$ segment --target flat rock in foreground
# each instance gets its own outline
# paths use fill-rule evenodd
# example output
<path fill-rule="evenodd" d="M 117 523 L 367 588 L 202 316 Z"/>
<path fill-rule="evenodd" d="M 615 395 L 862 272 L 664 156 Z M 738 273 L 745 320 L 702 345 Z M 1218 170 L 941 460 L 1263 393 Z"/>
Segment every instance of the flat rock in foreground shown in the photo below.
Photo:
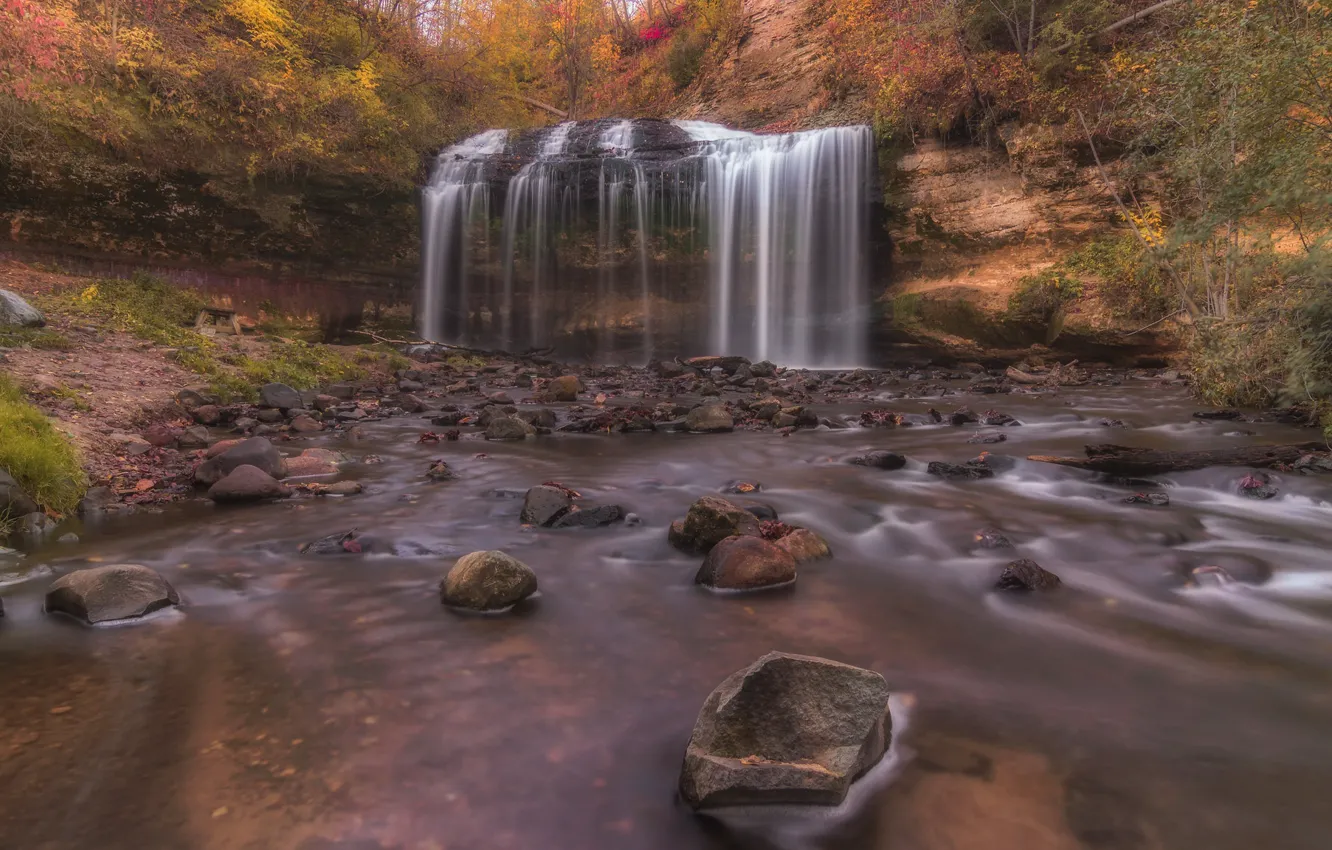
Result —
<path fill-rule="evenodd" d="M 728 677 L 704 702 L 686 752 L 679 788 L 685 801 L 698 810 L 725 806 L 782 803 L 836 805 L 844 799 L 852 783 L 881 759 L 890 744 L 889 688 L 883 678 L 875 672 L 821 658 L 773 652 Z"/>
<path fill-rule="evenodd" d="M 176 591 L 160 574 L 146 567 L 132 564 L 118 564 L 80 570 L 62 577 L 52 584 L 45 597 L 45 610 L 49 613 L 64 613 L 90 624 L 141 617 L 165 607 L 178 605 L 180 600 Z"/>

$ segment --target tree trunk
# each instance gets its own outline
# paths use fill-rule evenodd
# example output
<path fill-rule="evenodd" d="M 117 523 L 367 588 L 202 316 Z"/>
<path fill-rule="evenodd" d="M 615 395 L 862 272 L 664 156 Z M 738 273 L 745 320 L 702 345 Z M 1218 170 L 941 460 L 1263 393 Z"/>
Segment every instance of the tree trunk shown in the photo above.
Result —
<path fill-rule="evenodd" d="M 1043 456 L 1029 456 L 1028 460 L 1055 464 L 1113 475 L 1132 477 L 1196 470 L 1214 466 L 1230 466 L 1266 468 L 1293 463 L 1303 456 L 1315 452 L 1325 452 L 1329 447 L 1324 443 L 1311 442 L 1297 445 L 1247 446 L 1209 450 L 1175 452 L 1107 445 L 1086 446 L 1086 458 Z"/>

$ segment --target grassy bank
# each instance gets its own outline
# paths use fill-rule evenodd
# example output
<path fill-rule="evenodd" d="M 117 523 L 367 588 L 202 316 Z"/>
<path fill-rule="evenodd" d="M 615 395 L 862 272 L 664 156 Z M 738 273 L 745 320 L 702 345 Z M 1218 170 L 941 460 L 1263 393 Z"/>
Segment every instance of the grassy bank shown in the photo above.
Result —
<path fill-rule="evenodd" d="M 87 485 L 78 452 L 70 442 L 39 409 L 28 402 L 24 394 L 9 375 L 0 372 L 0 458 L 0 467 L 13 476 L 23 490 L 46 509 L 59 513 L 68 513 L 76 507 Z M 0 527 L 4 524 L 8 518 L 0 516 Z"/>
<path fill-rule="evenodd" d="M 80 289 L 49 295 L 40 300 L 43 308 L 53 313 L 78 316 L 97 325 L 124 332 L 168 349 L 167 358 L 202 377 L 211 390 L 225 401 L 253 401 L 260 385 L 275 382 L 287 384 L 297 389 L 309 389 L 333 382 L 363 378 L 366 372 L 363 364 L 332 348 L 300 339 L 299 327 L 283 325 L 292 337 L 265 337 L 262 345 L 247 345 L 244 339 L 203 336 L 192 329 L 194 319 L 208 301 L 199 293 L 143 274 L 128 280 L 110 279 L 98 280 Z M 380 359 L 380 354 L 371 354 L 368 363 Z"/>

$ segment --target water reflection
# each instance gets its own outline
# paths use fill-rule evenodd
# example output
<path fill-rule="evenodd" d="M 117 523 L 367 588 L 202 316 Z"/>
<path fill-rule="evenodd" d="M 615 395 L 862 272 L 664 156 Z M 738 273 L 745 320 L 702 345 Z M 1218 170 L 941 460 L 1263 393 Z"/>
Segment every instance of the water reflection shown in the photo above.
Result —
<path fill-rule="evenodd" d="M 1332 675 L 1327 554 L 1332 479 L 1281 475 L 1282 498 L 1255 504 L 1231 493 L 1232 471 L 1206 470 L 1161 479 L 1170 508 L 1122 504 L 1127 491 L 1066 469 L 1023 462 L 993 481 L 947 483 L 925 475 L 923 461 L 973 457 L 967 430 L 944 427 L 776 435 L 560 437 L 515 444 L 417 446 L 419 419 L 367 424 L 372 438 L 351 448 L 386 460 L 357 470 L 366 495 L 225 511 L 194 505 L 91 528 L 80 545 L 33 552 L 25 562 L 66 569 L 88 558 L 145 563 L 165 573 L 186 599 L 185 614 L 132 628 L 87 630 L 40 614 L 40 597 L 50 575 L 3 588 L 6 616 L 0 623 L 0 847 L 361 848 L 926 848 L 1321 848 L 1332 826 L 1323 798 L 1332 784 Z M 825 656 L 878 670 L 913 707 L 886 779 L 844 817 L 792 826 L 698 820 L 673 802 L 680 760 L 699 705 L 723 677 L 772 649 Z M 697 496 L 740 478 L 762 480 L 761 500 L 828 537 L 835 558 L 805 567 L 793 593 L 736 598 L 699 593 L 690 583 L 699 563 L 667 546 L 665 528 Z M 957 399 L 1000 408 L 1024 421 L 997 454 L 1076 453 L 1086 441 L 1183 448 L 1307 438 L 1307 432 L 1276 425 L 1252 425 L 1253 437 L 1226 436 L 1232 425 L 1187 423 L 1188 400 L 1169 391 L 1125 387 L 1068 391 L 1056 398 Z M 461 618 L 441 610 L 434 585 L 456 555 L 481 548 L 505 548 L 539 573 L 541 599 L 518 617 Z M 495 495 L 549 480 L 565 481 L 596 503 L 618 503 L 645 518 L 644 527 L 565 533 L 522 530 L 516 501 Z M 987 591 L 1010 552 L 976 548 L 974 531 L 997 525 L 1017 549 L 1063 577 L 1065 591 L 1036 598 L 996 597 Z M 352 526 L 397 543 L 396 554 L 324 559 L 298 557 L 299 544 Z M 874 448 L 905 452 L 913 463 L 895 474 L 839 463 L 840 457 Z M 1189 587 L 1192 569 L 1222 565 L 1238 587 Z M 460 479 L 435 485 L 421 476 L 434 457 L 444 457 Z M 1098 417 L 1124 418 L 1138 427 L 1124 432 L 1092 425 Z M 936 399 L 892 403 L 914 414 L 942 404 Z"/>

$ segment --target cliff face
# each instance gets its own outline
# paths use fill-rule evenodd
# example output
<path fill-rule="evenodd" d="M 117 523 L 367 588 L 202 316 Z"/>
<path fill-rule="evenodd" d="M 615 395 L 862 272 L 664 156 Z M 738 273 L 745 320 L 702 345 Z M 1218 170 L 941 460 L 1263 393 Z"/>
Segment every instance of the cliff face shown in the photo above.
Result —
<path fill-rule="evenodd" d="M 27 247 L 69 255 L 182 264 L 247 273 L 275 273 L 369 282 L 404 279 L 414 274 L 419 254 L 418 203 L 414 186 L 396 186 L 352 175 L 254 180 L 193 172 L 160 172 L 146 167 L 91 159 L 78 168 L 39 168 L 23 161 L 0 159 L 0 240 L 20 249 Z"/>

